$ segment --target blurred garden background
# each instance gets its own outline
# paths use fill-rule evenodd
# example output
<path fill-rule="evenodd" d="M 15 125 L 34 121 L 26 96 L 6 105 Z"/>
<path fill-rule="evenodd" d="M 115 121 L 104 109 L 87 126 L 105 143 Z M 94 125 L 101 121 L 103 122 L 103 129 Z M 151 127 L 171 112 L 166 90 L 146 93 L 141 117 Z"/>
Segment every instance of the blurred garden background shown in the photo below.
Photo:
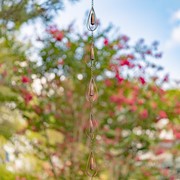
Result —
<path fill-rule="evenodd" d="M 86 132 L 88 127 L 89 105 L 85 98 L 88 83 L 90 79 L 90 73 L 88 65 L 91 35 L 86 28 L 87 16 L 91 6 L 91 1 L 77 0 L 0 0 L 0 180 L 84 180 L 88 179 L 85 172 L 89 150 Z M 180 180 L 180 55 L 179 51 L 180 45 L 180 0 L 129 0 L 125 1 L 121 0 L 94 0 L 99 27 L 95 34 L 95 46 L 96 66 L 95 75 L 99 94 L 99 98 L 93 109 L 98 128 L 95 149 L 97 162 L 99 169 L 96 179 L 103 180 Z"/>

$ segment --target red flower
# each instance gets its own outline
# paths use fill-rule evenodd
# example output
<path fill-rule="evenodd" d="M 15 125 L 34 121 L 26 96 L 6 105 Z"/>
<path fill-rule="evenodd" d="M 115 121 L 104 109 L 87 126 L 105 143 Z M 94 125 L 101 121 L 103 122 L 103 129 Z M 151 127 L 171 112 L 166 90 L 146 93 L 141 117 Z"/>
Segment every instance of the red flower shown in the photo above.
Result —
<path fill-rule="evenodd" d="M 162 53 L 158 53 L 156 54 L 155 55 L 156 58 L 161 58 L 162 57 Z"/>
<path fill-rule="evenodd" d="M 155 153 L 156 155 L 160 155 L 164 153 L 166 151 L 164 149 L 160 148 L 161 149 L 157 149 Z"/>
<path fill-rule="evenodd" d="M 64 37 L 64 33 L 61 31 L 57 30 L 55 34 L 53 36 L 57 41 L 61 41 Z"/>
<path fill-rule="evenodd" d="M 145 108 L 144 110 L 140 112 L 140 116 L 143 120 L 144 119 L 148 118 L 148 112 Z"/>
<path fill-rule="evenodd" d="M 22 76 L 21 80 L 23 84 L 24 83 L 30 83 L 30 79 L 26 76 Z"/>
<path fill-rule="evenodd" d="M 169 74 L 168 74 L 164 77 L 163 82 L 168 82 L 169 80 Z"/>
<path fill-rule="evenodd" d="M 138 102 L 139 105 L 143 105 L 145 103 L 144 99 L 139 99 Z"/>
<path fill-rule="evenodd" d="M 64 33 L 65 32 L 58 30 L 56 26 L 50 26 L 50 29 L 49 27 L 48 31 L 57 41 L 61 41 L 64 37 Z"/>
<path fill-rule="evenodd" d="M 144 171 L 143 174 L 147 177 L 148 177 L 152 174 L 150 172 L 146 171 Z"/>
<path fill-rule="evenodd" d="M 135 159 L 135 161 L 141 161 L 140 157 L 138 155 Z"/>
<path fill-rule="evenodd" d="M 125 79 L 118 74 L 115 75 L 117 76 L 115 76 L 119 83 L 123 82 L 124 80 Z"/>
<path fill-rule="evenodd" d="M 152 53 L 152 51 L 151 50 L 147 50 L 146 53 L 146 54 L 151 55 Z"/>
<path fill-rule="evenodd" d="M 144 78 L 143 77 L 139 77 L 139 81 L 140 81 L 142 85 L 146 84 L 146 82 Z"/>
<path fill-rule="evenodd" d="M 106 78 L 104 82 L 107 87 L 111 86 L 112 84 L 111 80 L 107 79 Z"/>
<path fill-rule="evenodd" d="M 142 69 L 142 65 L 138 64 L 138 68 L 141 69 Z"/>
<path fill-rule="evenodd" d="M 58 61 L 58 65 L 64 65 L 64 60 L 63 59 L 59 59 Z"/>
<path fill-rule="evenodd" d="M 118 49 L 123 49 L 125 47 L 123 45 L 119 43 L 118 46 L 117 44 Z"/>
<path fill-rule="evenodd" d="M 132 105 L 130 109 L 133 113 L 134 112 L 137 110 L 137 106 L 133 105 L 133 107 Z"/>
<path fill-rule="evenodd" d="M 129 41 L 129 37 L 125 35 L 124 35 L 120 38 L 125 42 Z"/>
<path fill-rule="evenodd" d="M 132 104 L 133 106 L 136 100 L 135 98 L 128 99 L 128 97 L 125 101 L 125 103 L 132 106 Z"/>
<path fill-rule="evenodd" d="M 160 111 L 159 113 L 159 117 L 160 119 L 167 118 L 167 115 L 165 111 Z"/>
<path fill-rule="evenodd" d="M 175 180 L 175 176 L 171 176 L 170 179 L 171 180 Z"/>
<path fill-rule="evenodd" d="M 28 92 L 25 92 L 23 95 L 24 101 L 25 99 L 26 104 L 28 104 L 33 98 L 32 94 Z"/>
<path fill-rule="evenodd" d="M 155 109 L 157 108 L 157 104 L 154 102 L 152 102 L 151 105 L 152 108 Z"/>
<path fill-rule="evenodd" d="M 129 57 L 127 58 L 132 60 L 135 59 L 134 55 L 133 54 L 130 54 L 126 57 Z"/>
<path fill-rule="evenodd" d="M 104 40 L 104 45 L 107 46 L 108 46 L 109 42 L 109 41 L 106 37 Z"/>
<path fill-rule="evenodd" d="M 131 64 L 128 60 L 124 60 L 120 62 L 121 67 L 122 66 L 126 66 L 130 67 L 131 65 Z"/>
<path fill-rule="evenodd" d="M 180 140 L 180 132 L 175 132 L 174 135 L 177 140 Z"/>

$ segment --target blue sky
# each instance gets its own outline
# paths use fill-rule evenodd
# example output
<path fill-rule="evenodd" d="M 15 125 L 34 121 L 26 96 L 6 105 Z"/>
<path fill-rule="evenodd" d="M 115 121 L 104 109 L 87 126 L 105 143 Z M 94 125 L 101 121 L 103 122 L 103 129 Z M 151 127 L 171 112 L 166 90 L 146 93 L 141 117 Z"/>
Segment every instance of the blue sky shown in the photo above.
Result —
<path fill-rule="evenodd" d="M 94 0 L 95 7 L 96 13 L 101 22 L 102 26 L 105 27 L 110 23 L 113 23 L 115 26 L 120 28 L 120 32 L 127 34 L 132 40 L 132 41 L 136 41 L 140 38 L 144 38 L 148 44 L 154 40 L 158 40 L 160 43 L 160 48 L 164 53 L 162 60 L 157 60 L 159 64 L 165 67 L 166 72 L 169 72 L 172 78 L 180 79 L 180 0 Z M 72 21 L 76 21 L 76 28 L 81 31 L 84 28 L 86 28 L 84 23 L 85 13 L 89 9 L 91 4 L 91 0 L 81 0 L 73 5 L 66 1 L 65 6 L 65 10 L 57 17 L 56 21 L 60 26 L 65 27 Z"/>

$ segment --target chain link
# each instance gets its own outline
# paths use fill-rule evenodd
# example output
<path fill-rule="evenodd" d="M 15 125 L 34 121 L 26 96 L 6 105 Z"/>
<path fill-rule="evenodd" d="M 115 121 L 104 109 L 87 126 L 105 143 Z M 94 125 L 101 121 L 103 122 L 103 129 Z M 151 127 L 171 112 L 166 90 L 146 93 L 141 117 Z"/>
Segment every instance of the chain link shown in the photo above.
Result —
<path fill-rule="evenodd" d="M 93 180 L 93 177 L 95 177 L 97 173 L 97 167 L 96 162 L 94 157 L 95 149 L 94 150 L 95 144 L 95 138 L 96 140 L 95 133 L 95 125 L 93 113 L 93 102 L 96 98 L 97 97 L 93 98 L 92 96 L 96 96 L 95 91 L 97 91 L 97 89 L 95 83 L 94 72 L 95 64 L 94 55 L 95 57 L 94 50 L 94 32 L 97 27 L 97 23 L 96 16 L 94 9 L 94 0 L 92 0 L 91 3 L 91 8 L 88 19 L 87 26 L 88 30 L 91 31 L 91 47 L 90 54 L 91 52 L 90 67 L 90 72 L 91 70 L 90 77 L 90 82 L 88 92 L 90 97 L 89 98 L 90 105 L 89 130 L 87 134 L 87 135 L 89 138 L 90 143 L 89 148 L 89 155 L 86 170 L 86 174 L 91 178 L 89 179 Z"/>

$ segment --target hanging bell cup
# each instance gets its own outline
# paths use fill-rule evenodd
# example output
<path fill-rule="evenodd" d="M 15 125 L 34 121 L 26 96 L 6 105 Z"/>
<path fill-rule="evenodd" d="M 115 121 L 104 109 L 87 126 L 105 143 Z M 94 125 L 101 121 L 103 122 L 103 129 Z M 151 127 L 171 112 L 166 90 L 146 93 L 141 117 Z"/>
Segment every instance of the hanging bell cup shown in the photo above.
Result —
<path fill-rule="evenodd" d="M 94 12 L 92 12 L 91 17 L 91 25 L 95 25 L 95 16 Z"/>
<path fill-rule="evenodd" d="M 91 154 L 90 161 L 90 168 L 89 166 L 90 170 L 95 170 L 96 169 L 96 165 L 94 159 L 94 158 Z"/>
<path fill-rule="evenodd" d="M 90 81 L 86 95 L 87 100 L 90 102 L 96 101 L 98 97 L 98 93 L 96 84 L 94 78 L 92 77 Z"/>
<path fill-rule="evenodd" d="M 90 31 L 95 31 L 96 30 L 98 25 L 96 17 L 96 14 L 94 8 L 92 7 L 89 14 L 87 24 L 87 29 Z"/>
<path fill-rule="evenodd" d="M 90 59 L 93 60 L 95 59 L 94 49 L 94 45 L 92 43 L 91 48 L 90 55 Z"/>
<path fill-rule="evenodd" d="M 96 125 L 96 121 L 94 119 L 92 114 L 90 114 L 89 123 L 89 128 L 87 132 L 87 135 L 90 139 L 92 141 L 95 139 L 96 135 L 95 136 Z"/>
<path fill-rule="evenodd" d="M 87 163 L 86 172 L 88 176 L 92 177 L 96 176 L 97 172 L 97 168 L 96 163 L 94 158 L 94 154 L 92 151 L 89 156 L 88 162 Z"/>

